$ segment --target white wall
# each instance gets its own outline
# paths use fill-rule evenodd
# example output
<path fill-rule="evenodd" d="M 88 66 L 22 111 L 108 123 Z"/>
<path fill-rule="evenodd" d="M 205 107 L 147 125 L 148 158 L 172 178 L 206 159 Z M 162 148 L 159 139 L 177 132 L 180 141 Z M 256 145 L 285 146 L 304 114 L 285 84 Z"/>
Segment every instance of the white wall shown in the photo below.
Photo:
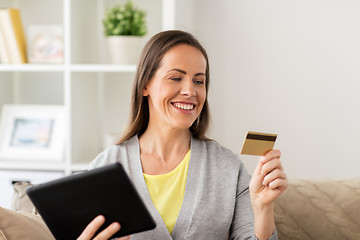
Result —
<path fill-rule="evenodd" d="M 193 29 L 193 33 L 198 37 L 207 49 L 210 56 L 211 72 L 211 90 L 209 96 L 213 122 L 210 136 L 236 152 L 240 151 L 242 141 L 247 130 L 279 133 L 276 147 L 282 150 L 282 160 L 289 177 L 338 178 L 359 176 L 360 162 L 359 150 L 360 145 L 360 2 L 356 0 L 312 0 L 300 1 L 278 0 L 271 1 L 203 0 L 195 0 L 193 7 L 193 26 L 179 26 L 185 29 Z M 257 157 L 241 156 L 250 173 L 254 169 Z"/>

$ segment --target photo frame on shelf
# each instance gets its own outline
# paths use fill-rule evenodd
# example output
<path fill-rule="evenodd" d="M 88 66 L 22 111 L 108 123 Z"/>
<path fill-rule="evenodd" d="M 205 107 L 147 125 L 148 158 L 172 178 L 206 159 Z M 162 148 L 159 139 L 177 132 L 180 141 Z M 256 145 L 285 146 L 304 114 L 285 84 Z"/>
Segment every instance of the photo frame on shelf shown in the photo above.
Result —
<path fill-rule="evenodd" d="M 63 33 L 61 25 L 30 25 L 27 30 L 28 38 L 28 58 L 30 63 L 52 63 L 59 64 L 63 63 Z"/>
<path fill-rule="evenodd" d="M 59 161 L 63 160 L 64 144 L 65 120 L 64 107 L 57 105 L 3 105 L 1 113 L 0 130 L 0 160 L 8 160 L 15 159 L 19 160 L 48 161 Z"/>

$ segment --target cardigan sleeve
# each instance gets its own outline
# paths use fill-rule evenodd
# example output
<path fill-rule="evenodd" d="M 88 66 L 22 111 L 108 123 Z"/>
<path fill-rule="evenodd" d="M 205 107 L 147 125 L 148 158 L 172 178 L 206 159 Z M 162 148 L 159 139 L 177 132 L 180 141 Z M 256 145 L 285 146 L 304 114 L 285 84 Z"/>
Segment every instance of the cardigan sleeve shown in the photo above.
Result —
<path fill-rule="evenodd" d="M 250 200 L 250 194 L 249 185 L 251 177 L 247 172 L 243 164 L 240 169 L 239 174 L 237 186 L 237 190 L 235 206 L 233 217 L 229 233 L 229 239 L 234 240 L 258 240 L 255 235 L 254 230 L 254 217 L 252 208 Z M 278 240 L 277 234 L 276 230 L 268 240 Z"/>
<path fill-rule="evenodd" d="M 231 225 L 229 233 L 229 239 L 234 240 L 257 240 L 253 233 L 254 221 L 254 217 L 251 205 L 249 188 L 250 176 L 245 169 L 244 165 L 241 165 L 239 172 L 237 186 L 236 198 L 234 211 Z"/>

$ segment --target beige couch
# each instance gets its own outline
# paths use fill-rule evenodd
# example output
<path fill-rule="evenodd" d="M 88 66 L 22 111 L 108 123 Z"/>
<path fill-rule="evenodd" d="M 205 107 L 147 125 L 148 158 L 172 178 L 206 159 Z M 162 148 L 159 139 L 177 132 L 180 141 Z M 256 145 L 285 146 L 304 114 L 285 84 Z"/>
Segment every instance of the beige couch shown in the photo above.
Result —
<path fill-rule="evenodd" d="M 289 180 L 289 187 L 277 201 L 275 207 L 275 219 L 280 240 L 360 240 L 360 178 L 354 179 L 332 180 L 315 180 L 293 179 Z"/>
<path fill-rule="evenodd" d="M 360 178 L 356 179 L 338 180 L 315 180 L 293 179 L 289 180 L 290 185 L 286 192 L 277 200 L 275 207 L 275 219 L 280 240 L 360 240 Z M 0 240 L 15 240 L 19 239 L 36 240 L 44 240 L 53 239 L 51 234 L 39 216 L 29 213 L 16 211 L 0 208 Z M 24 206 L 27 206 L 21 210 L 32 211 L 27 198 L 23 194 L 21 188 L 18 188 L 18 199 L 15 204 L 16 209 L 20 209 Z"/>

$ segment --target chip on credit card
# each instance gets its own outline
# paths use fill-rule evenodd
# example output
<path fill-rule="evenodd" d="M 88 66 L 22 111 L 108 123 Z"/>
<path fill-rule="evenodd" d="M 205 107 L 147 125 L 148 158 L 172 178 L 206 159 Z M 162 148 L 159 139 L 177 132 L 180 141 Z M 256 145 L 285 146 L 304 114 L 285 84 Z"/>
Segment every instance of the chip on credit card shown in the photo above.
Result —
<path fill-rule="evenodd" d="M 250 155 L 262 156 L 266 154 L 268 151 L 272 150 L 276 140 L 277 136 L 277 134 L 254 132 L 249 131 L 246 136 L 244 143 L 242 147 L 241 154 Z"/>

